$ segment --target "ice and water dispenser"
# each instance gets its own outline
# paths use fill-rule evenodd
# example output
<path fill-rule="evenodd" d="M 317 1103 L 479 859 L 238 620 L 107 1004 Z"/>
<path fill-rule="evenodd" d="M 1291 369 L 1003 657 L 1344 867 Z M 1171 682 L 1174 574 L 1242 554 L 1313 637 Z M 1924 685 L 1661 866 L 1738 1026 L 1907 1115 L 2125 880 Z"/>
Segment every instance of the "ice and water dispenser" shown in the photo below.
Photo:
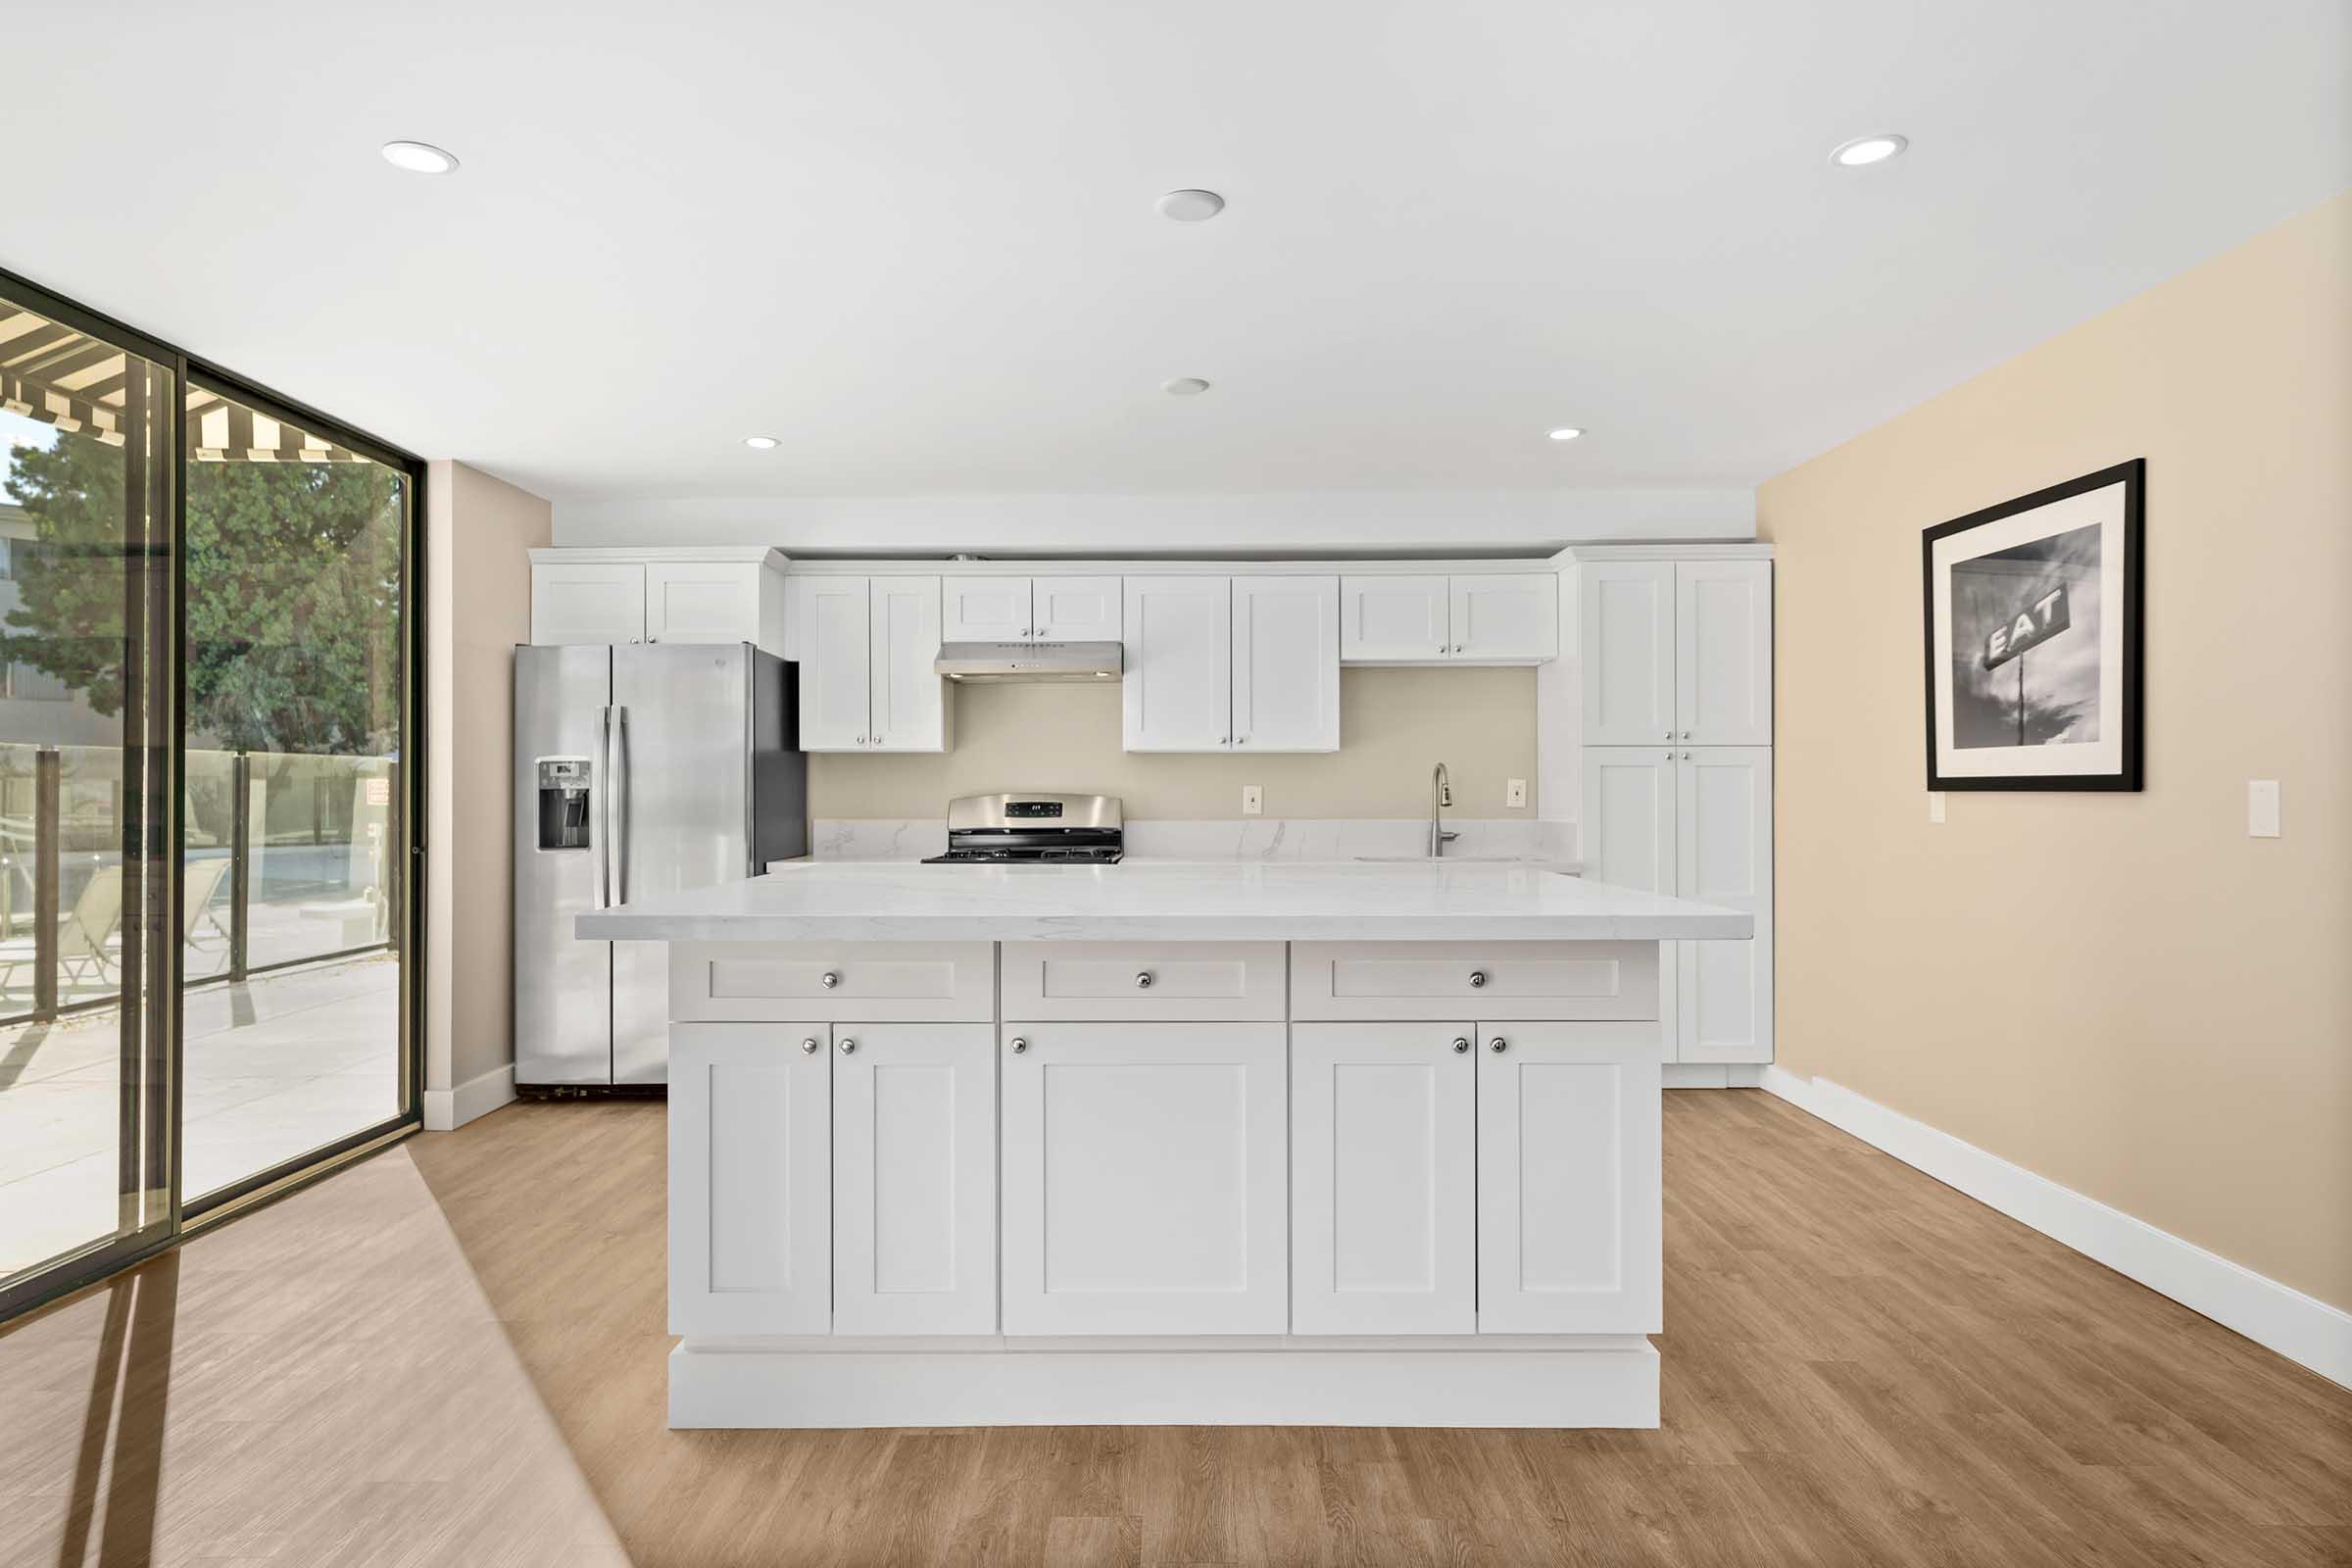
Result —
<path fill-rule="evenodd" d="M 542 850 L 585 850 L 590 848 L 591 787 L 590 760 L 583 758 L 541 758 L 536 762 L 538 794 L 538 848 Z"/>

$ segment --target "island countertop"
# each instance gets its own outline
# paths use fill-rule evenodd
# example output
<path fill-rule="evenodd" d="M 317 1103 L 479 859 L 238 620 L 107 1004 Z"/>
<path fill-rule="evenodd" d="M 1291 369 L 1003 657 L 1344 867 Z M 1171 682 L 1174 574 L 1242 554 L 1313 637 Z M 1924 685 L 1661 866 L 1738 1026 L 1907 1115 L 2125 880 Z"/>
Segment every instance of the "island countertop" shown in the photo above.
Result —
<path fill-rule="evenodd" d="M 1745 912 L 1586 880 L 1534 865 L 1487 862 L 1131 862 L 1107 866 L 984 865 L 817 861 L 794 864 L 771 874 L 582 913 L 574 929 L 583 939 L 709 942 L 896 941 L 1568 940 L 1583 941 L 1742 940 L 1754 936 L 1753 916 Z"/>

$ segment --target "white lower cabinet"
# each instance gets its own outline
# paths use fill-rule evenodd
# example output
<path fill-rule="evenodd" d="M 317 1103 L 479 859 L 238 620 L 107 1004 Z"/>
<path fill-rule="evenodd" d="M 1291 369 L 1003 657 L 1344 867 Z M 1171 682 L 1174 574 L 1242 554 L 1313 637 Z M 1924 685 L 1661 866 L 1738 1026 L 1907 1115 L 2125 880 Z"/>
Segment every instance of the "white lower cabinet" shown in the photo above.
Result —
<path fill-rule="evenodd" d="M 831 1327 L 830 1107 L 832 1052 L 829 1026 L 816 1024 L 672 1022 L 668 1088 L 669 1333 L 687 1335 L 825 1335 Z"/>
<path fill-rule="evenodd" d="M 1288 1327 L 1286 1031 L 1281 1023 L 1005 1022 L 999 1054 L 1003 1100 L 1003 1329 L 1008 1335 L 1129 1335 L 1281 1334 Z"/>
<path fill-rule="evenodd" d="M 842 1334 L 985 1335 L 996 1332 L 997 1104 L 993 1027 L 987 1024 L 870 1023 L 833 1026 L 832 1113 L 833 1329 Z"/>
<path fill-rule="evenodd" d="M 1655 1023 L 1514 1023 L 1481 1028 L 1474 1043 L 1478 1062 L 1477 1110 L 1479 1331 L 1498 1334 L 1655 1333 L 1661 1331 L 1661 1181 L 1659 1042 Z"/>
<path fill-rule="evenodd" d="M 1297 1024 L 1292 1036 L 1292 1330 L 1301 1335 L 1470 1334 L 1479 1327 L 1475 1291 L 1477 1224 L 1474 1025 L 1430 1022 Z"/>

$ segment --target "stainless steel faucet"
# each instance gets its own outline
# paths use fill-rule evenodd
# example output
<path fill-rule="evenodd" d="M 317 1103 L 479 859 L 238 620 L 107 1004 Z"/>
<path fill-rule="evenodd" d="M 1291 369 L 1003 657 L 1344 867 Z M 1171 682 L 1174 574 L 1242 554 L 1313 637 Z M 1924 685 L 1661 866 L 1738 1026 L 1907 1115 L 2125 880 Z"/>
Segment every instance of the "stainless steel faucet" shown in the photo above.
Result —
<path fill-rule="evenodd" d="M 1446 764 L 1440 760 L 1433 771 L 1433 808 L 1430 828 L 1430 856 L 1437 858 L 1443 856 L 1445 843 L 1457 839 L 1459 835 L 1454 831 L 1443 829 L 1440 813 L 1442 809 L 1452 805 L 1448 774 Z"/>

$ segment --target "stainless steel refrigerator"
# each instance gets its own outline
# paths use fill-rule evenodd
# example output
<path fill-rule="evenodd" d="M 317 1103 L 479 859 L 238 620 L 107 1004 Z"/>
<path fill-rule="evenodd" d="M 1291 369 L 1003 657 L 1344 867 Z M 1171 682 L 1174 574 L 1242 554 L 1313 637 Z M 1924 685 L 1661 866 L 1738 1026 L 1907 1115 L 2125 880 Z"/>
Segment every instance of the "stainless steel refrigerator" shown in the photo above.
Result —
<path fill-rule="evenodd" d="M 784 662 L 749 645 L 632 644 L 517 647 L 514 662 L 514 943 L 516 1083 L 526 1086 L 663 1085 L 668 1067 L 666 944 L 585 941 L 573 935 L 574 916 L 589 909 L 747 877 L 807 851 L 806 759 L 794 746 L 792 688 Z"/>

